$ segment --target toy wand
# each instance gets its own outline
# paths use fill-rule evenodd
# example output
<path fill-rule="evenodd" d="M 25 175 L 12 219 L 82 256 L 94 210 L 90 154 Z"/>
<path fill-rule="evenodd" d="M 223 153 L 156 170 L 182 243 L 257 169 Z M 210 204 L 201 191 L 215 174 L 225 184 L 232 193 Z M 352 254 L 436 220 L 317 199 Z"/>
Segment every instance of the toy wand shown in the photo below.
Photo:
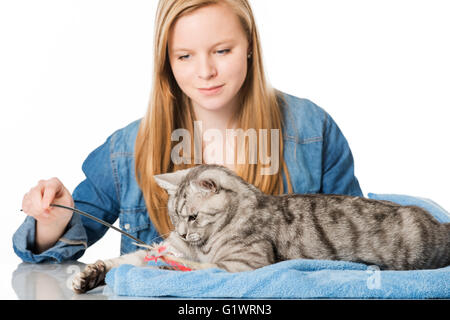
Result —
<path fill-rule="evenodd" d="M 50 206 L 62 208 L 73 211 L 77 213 L 95 221 L 117 231 L 130 238 L 142 245 L 147 245 L 146 243 L 141 240 L 140 240 L 128 233 L 106 222 L 78 209 L 62 205 L 56 204 L 50 204 Z M 23 211 L 22 209 L 19 211 Z"/>

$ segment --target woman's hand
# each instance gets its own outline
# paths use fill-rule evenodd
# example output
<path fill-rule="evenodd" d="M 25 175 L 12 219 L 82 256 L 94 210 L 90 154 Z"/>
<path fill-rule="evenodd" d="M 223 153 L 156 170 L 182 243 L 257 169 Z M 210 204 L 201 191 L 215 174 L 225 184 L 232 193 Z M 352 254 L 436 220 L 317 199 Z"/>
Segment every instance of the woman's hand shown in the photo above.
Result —
<path fill-rule="evenodd" d="M 37 185 L 30 189 L 30 191 L 24 195 L 22 203 L 22 210 L 28 215 L 33 217 L 36 221 L 36 251 L 41 252 L 53 246 L 63 233 L 72 216 L 73 212 L 65 209 L 50 206 L 51 203 L 74 207 L 74 202 L 72 196 L 59 179 L 54 178 L 47 180 L 40 180 Z"/>

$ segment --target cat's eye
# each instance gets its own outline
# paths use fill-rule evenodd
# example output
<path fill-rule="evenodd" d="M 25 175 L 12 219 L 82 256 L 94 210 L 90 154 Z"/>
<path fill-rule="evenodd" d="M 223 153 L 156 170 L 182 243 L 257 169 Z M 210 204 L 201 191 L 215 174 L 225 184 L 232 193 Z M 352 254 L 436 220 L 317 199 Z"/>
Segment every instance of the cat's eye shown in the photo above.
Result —
<path fill-rule="evenodd" d="M 194 214 L 196 215 L 191 215 L 188 217 L 188 221 L 191 222 L 196 220 L 198 214 Z"/>

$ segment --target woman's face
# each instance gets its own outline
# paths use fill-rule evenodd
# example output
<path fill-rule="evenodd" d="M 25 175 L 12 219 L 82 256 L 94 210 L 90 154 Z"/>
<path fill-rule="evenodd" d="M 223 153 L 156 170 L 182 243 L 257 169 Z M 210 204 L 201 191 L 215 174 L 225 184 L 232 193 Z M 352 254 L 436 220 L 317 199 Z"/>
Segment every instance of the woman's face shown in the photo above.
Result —
<path fill-rule="evenodd" d="M 229 7 L 222 5 L 211 5 L 197 10 L 181 17 L 173 24 L 169 33 L 168 48 L 170 62 L 173 74 L 180 88 L 192 101 L 195 108 L 201 108 L 212 111 L 236 107 L 236 97 L 245 80 L 247 72 L 248 41 L 238 18 Z M 201 90 L 219 86 L 216 90 Z"/>

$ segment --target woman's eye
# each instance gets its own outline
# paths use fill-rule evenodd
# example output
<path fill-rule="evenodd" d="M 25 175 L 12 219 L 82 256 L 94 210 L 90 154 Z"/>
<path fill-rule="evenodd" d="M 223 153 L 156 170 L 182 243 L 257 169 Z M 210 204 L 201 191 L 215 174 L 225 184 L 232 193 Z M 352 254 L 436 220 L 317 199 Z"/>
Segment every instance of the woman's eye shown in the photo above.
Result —
<path fill-rule="evenodd" d="M 188 55 L 183 55 L 185 56 L 181 56 L 177 59 L 181 60 L 188 59 L 186 58 L 190 56 Z"/>
<path fill-rule="evenodd" d="M 225 50 L 220 50 L 216 51 L 219 55 L 223 55 L 228 53 L 232 50 L 228 49 L 223 49 Z M 182 57 L 181 55 L 178 59 L 182 61 L 185 60 L 189 59 L 190 55 L 183 55 Z"/>
<path fill-rule="evenodd" d="M 223 50 L 218 50 L 217 53 L 221 54 L 225 54 L 231 51 L 230 49 L 225 49 Z"/>

